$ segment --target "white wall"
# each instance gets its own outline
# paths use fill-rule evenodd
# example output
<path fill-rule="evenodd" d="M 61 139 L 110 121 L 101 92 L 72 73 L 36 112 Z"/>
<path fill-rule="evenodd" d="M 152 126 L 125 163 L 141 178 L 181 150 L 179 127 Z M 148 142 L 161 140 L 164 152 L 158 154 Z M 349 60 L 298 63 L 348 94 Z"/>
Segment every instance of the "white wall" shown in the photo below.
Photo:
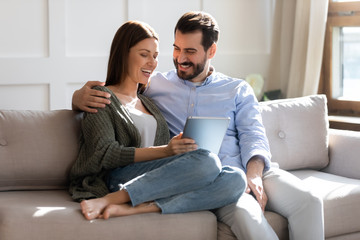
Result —
<path fill-rule="evenodd" d="M 188 10 L 201 10 L 211 13 L 217 20 L 220 26 L 221 32 L 217 55 L 213 61 L 216 70 L 234 77 L 242 78 L 251 73 L 262 73 L 266 83 L 269 72 L 274 6 L 276 0 L 128 0 L 0 0 L 0 109 L 15 109 L 48 110 L 67 108 L 71 108 L 71 98 L 73 91 L 79 88 L 88 80 L 105 80 L 108 54 L 113 36 L 120 25 L 126 21 L 135 19 L 147 22 L 160 34 L 160 50 L 158 70 L 165 71 L 173 68 L 172 57 L 173 29 L 179 17 Z"/>

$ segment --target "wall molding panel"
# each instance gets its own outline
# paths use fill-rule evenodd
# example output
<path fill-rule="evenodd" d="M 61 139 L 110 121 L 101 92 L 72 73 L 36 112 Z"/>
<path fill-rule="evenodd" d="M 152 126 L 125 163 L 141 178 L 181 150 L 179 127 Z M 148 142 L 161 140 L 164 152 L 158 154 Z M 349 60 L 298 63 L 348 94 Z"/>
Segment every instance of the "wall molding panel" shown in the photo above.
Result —
<path fill-rule="evenodd" d="M 86 81 L 93 80 L 105 81 L 107 64 L 110 46 L 114 35 L 118 28 L 127 20 L 138 20 L 146 22 L 153 26 L 160 36 L 160 49 L 158 71 L 166 71 L 173 68 L 172 58 L 174 27 L 179 17 L 188 10 L 202 10 L 210 13 L 217 19 L 220 26 L 221 32 L 217 55 L 213 61 L 216 70 L 234 77 L 244 78 L 248 73 L 261 73 L 265 79 L 268 74 L 271 49 L 273 8 L 275 0 L 226 0 L 222 1 L 212 0 L 56 0 L 0 0 L 0 109 L 19 109 L 40 110 L 71 109 L 71 97 L 74 91 L 82 86 Z"/>
<path fill-rule="evenodd" d="M 13 110 L 11 109 L 22 110 L 45 110 L 49 109 L 48 103 L 49 103 L 49 84 L 13 84 L 11 85 L 1 85 L 0 90 L 1 102 L 5 101 L 7 107 L 2 109 L 6 109 Z"/>

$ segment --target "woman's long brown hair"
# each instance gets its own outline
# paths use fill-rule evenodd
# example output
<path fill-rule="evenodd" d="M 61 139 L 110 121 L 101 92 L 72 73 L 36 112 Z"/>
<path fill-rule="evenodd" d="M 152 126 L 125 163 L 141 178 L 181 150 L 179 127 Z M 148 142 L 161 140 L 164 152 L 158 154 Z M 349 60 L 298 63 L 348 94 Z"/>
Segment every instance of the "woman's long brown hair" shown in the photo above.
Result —
<path fill-rule="evenodd" d="M 107 75 L 105 86 L 118 84 L 122 82 L 126 77 L 128 73 L 128 59 L 130 48 L 137 44 L 139 42 L 145 39 L 150 38 L 154 38 L 159 41 L 158 35 L 157 34 L 152 27 L 145 23 L 137 21 L 128 21 L 121 26 L 117 31 L 112 42 L 108 64 Z"/>

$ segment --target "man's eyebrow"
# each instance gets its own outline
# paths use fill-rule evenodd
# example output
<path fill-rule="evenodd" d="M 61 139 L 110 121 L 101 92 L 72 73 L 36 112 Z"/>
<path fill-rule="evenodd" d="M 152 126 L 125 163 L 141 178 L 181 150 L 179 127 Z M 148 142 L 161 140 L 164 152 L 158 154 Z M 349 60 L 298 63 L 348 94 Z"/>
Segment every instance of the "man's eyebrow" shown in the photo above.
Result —
<path fill-rule="evenodd" d="M 184 48 L 184 50 L 190 51 L 188 50 L 193 51 L 197 51 L 197 49 L 193 48 Z M 174 47 L 179 48 L 177 45 L 173 44 Z"/>

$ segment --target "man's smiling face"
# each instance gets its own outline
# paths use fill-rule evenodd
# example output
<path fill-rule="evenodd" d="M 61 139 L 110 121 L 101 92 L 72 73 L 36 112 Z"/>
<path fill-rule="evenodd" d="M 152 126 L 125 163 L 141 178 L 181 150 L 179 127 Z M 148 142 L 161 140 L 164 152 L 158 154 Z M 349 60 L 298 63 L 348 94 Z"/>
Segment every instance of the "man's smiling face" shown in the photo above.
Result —
<path fill-rule="evenodd" d="M 207 74 L 206 66 L 208 62 L 207 52 L 205 52 L 202 44 L 202 32 L 198 31 L 184 34 L 179 31 L 176 31 L 175 36 L 174 48 L 173 53 L 173 61 L 178 75 L 181 79 L 188 80 L 195 82 L 204 80 Z"/>

